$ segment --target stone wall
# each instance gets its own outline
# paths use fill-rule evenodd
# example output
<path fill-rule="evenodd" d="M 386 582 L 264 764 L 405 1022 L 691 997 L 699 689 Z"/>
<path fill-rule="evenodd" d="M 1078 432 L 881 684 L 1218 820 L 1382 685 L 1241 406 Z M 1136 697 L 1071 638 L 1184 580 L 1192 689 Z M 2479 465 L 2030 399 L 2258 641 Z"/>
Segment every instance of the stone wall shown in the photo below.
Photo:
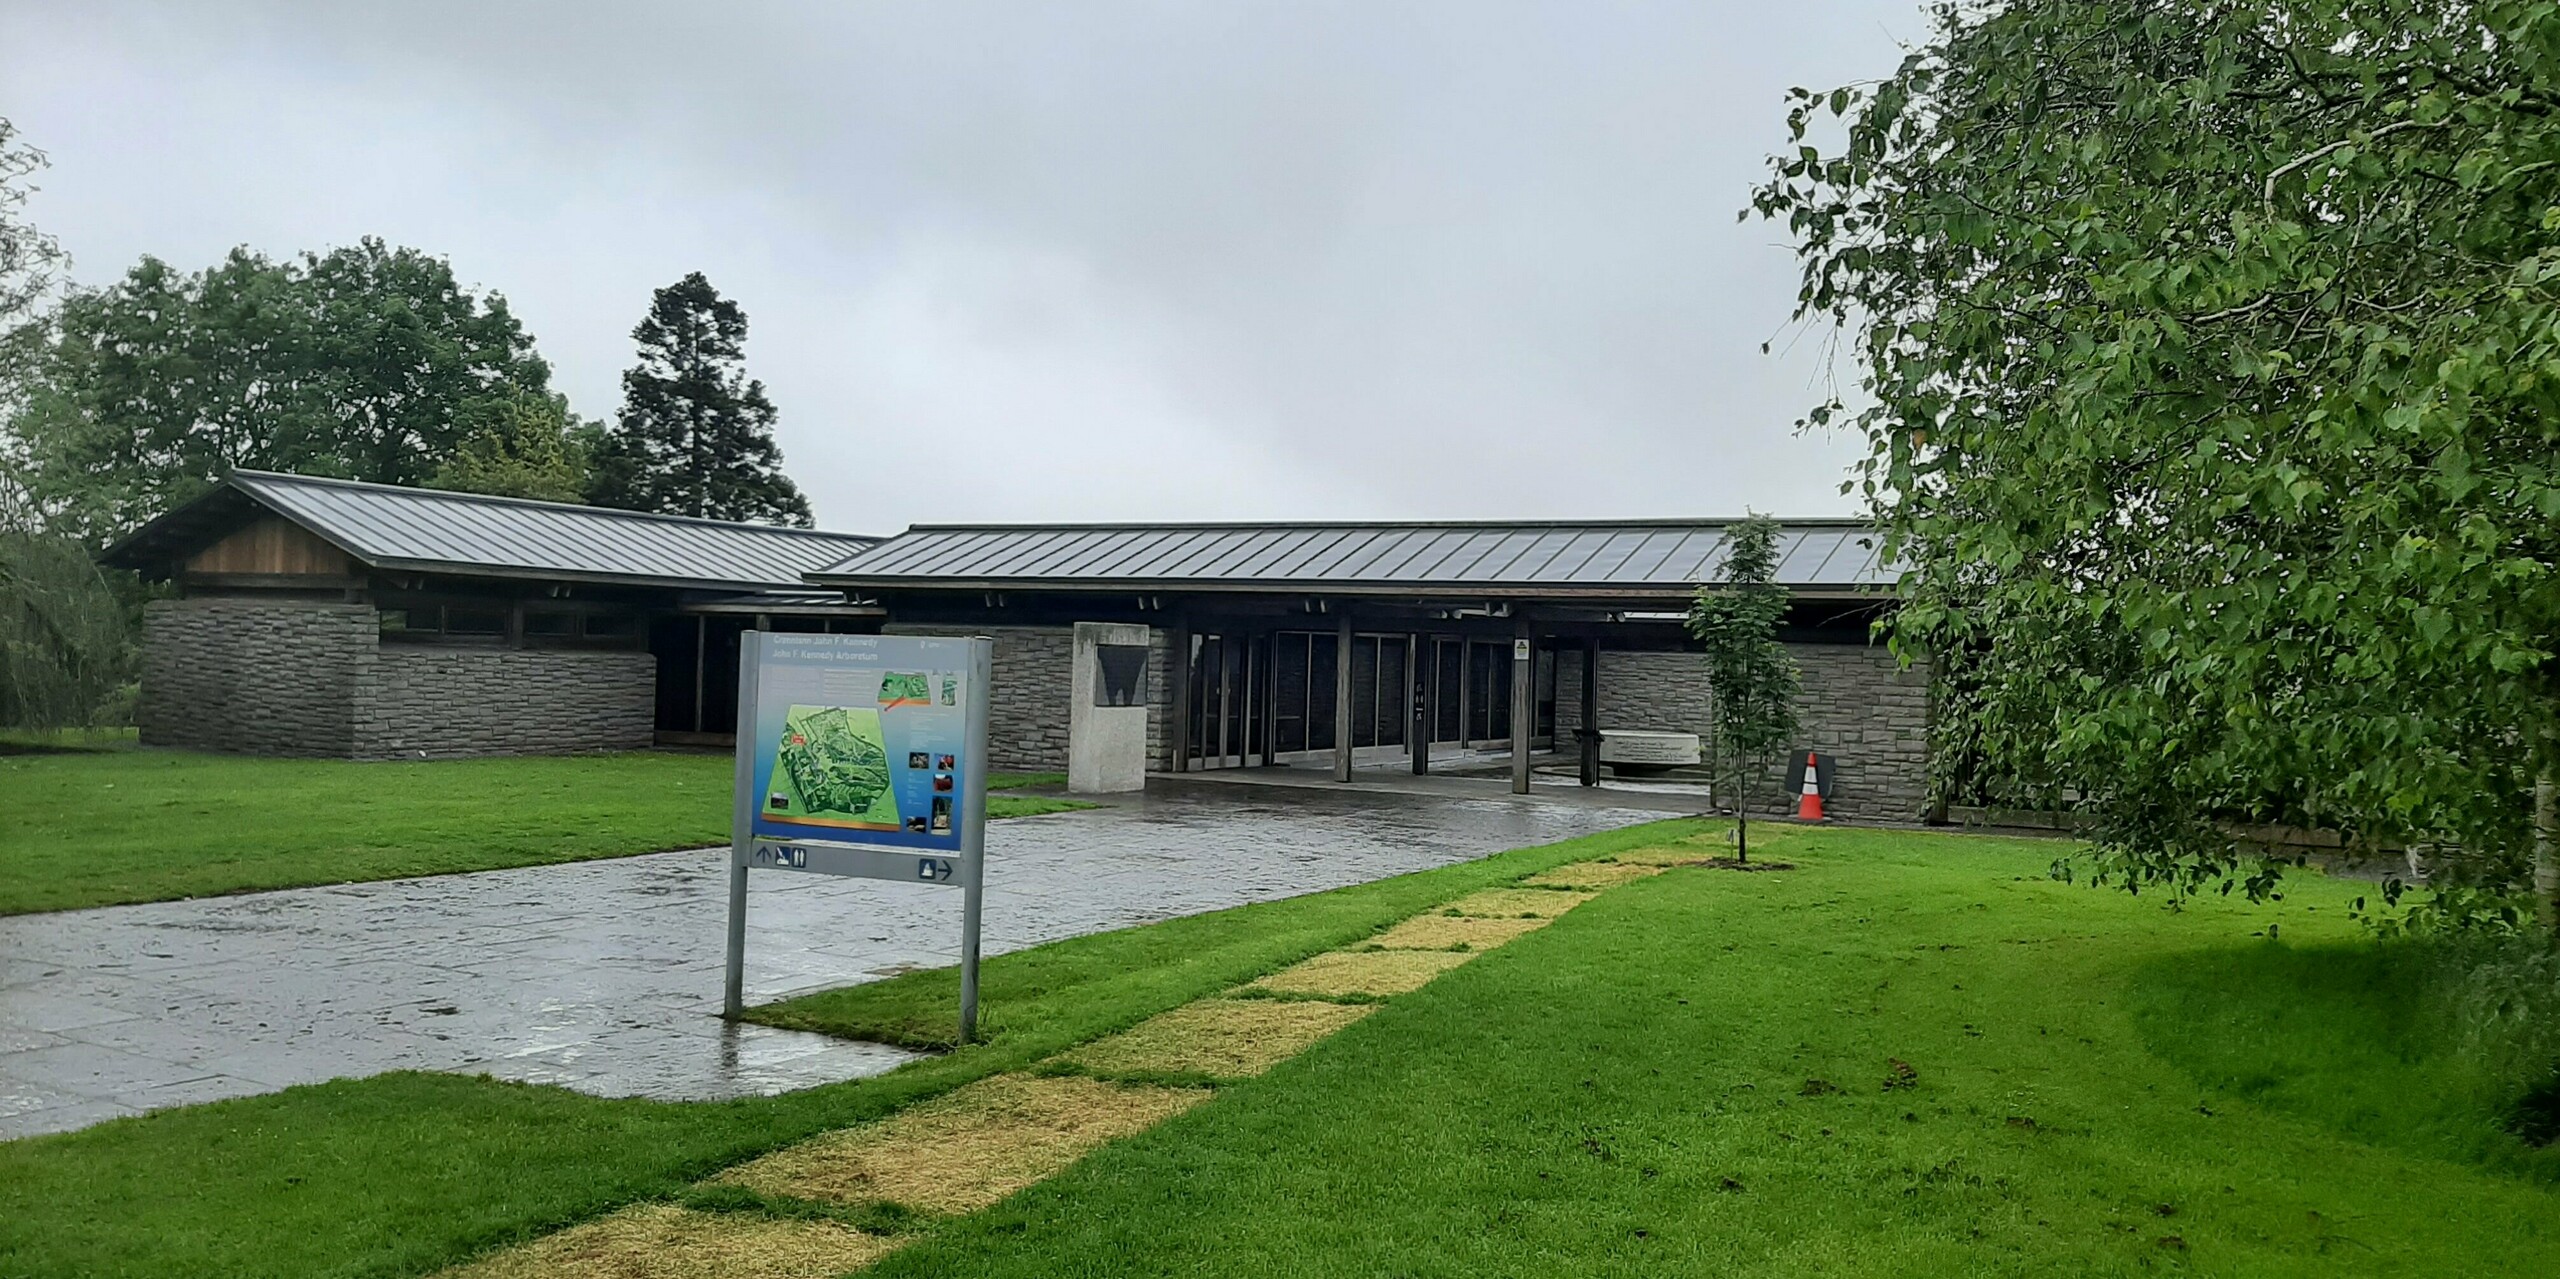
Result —
<path fill-rule="evenodd" d="M 1925 668 L 1903 670 L 1885 648 L 1850 644 L 1789 644 L 1802 672 L 1801 744 L 1836 757 L 1836 783 L 1826 808 L 1837 815 L 1885 820 L 1919 820 L 1926 804 L 1930 719 L 1929 675 Z M 1601 728 L 1709 733 L 1713 706 L 1701 657 L 1685 652 L 1604 652 L 1599 665 L 1598 711 Z M 1556 715 L 1560 750 L 1571 751 L 1570 734 L 1580 726 L 1581 651 L 1568 649 L 1558 654 Z M 1796 797 L 1784 793 L 1782 767 L 1760 781 L 1754 792 L 1771 811 L 1792 811 Z"/>
<path fill-rule="evenodd" d="M 1837 755 L 1836 787 L 1825 806 L 1845 816 L 1916 822 L 1925 816 L 1930 748 L 1930 676 L 1926 667 L 1903 668 L 1884 646 L 1844 645 L 1789 645 L 1802 668 L 1802 692 L 1798 707 L 1806 746 Z M 1772 806 L 1792 810 L 1796 798 L 1778 793 Z M 1783 790 L 1784 772 L 1769 780 L 1772 792 Z"/>
<path fill-rule="evenodd" d="M 378 643 L 378 620 L 370 605 L 242 598 L 191 598 L 153 601 L 146 605 L 139 714 L 140 740 L 150 746 L 268 755 L 346 757 L 354 751 L 357 690 Z"/>
<path fill-rule="evenodd" d="M 882 634 L 963 637 L 982 635 L 993 637 L 992 671 L 995 693 L 989 709 L 989 761 L 994 768 L 1029 771 L 1061 771 L 1067 766 L 1072 675 L 1072 628 L 1063 627 L 959 627 L 888 624 Z"/>
<path fill-rule="evenodd" d="M 356 720 L 356 756 L 366 758 L 444 758 L 496 755 L 549 754 L 648 748 L 654 742 L 656 658 L 645 652 L 566 649 L 519 649 L 391 644 L 379 648 Z"/>
<path fill-rule="evenodd" d="M 1703 658 L 1688 652 L 1626 652 L 1603 649 L 1600 655 L 1597 696 L 1599 727 L 1632 731 L 1664 731 L 1706 734 L 1712 709 Z M 1559 748 L 1570 748 L 1570 735 L 1581 726 L 1581 671 L 1583 652 L 1576 647 L 1557 652 L 1556 721 Z"/>
<path fill-rule="evenodd" d="M 653 742 L 656 659 L 643 652 L 381 644 L 377 611 L 369 605 L 246 597 L 202 597 L 152 602 L 146 609 L 140 724 L 145 745 L 251 754 L 367 758 L 437 758 L 644 748 Z"/>
<path fill-rule="evenodd" d="M 1187 660 L 1188 654 L 1176 654 L 1171 631 L 1153 627 L 1150 632 L 1150 654 L 1147 686 L 1148 708 L 1147 747 L 1150 771 L 1175 771 L 1172 682 L 1182 674 L 1178 662 Z"/>

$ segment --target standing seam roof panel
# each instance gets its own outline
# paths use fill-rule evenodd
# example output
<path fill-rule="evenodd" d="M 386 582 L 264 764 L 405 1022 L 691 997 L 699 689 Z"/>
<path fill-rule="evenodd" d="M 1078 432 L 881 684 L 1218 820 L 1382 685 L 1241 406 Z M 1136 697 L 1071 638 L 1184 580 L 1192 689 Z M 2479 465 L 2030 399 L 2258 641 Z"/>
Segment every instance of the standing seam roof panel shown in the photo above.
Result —
<path fill-rule="evenodd" d="M 951 576 L 966 578 L 994 576 L 1009 554 L 1014 553 L 1024 540 L 1017 536 L 996 533 L 987 535 L 961 549 L 941 570 Z"/>
<path fill-rule="evenodd" d="M 1166 579 L 1173 576 L 1172 569 L 1198 550 L 1199 534 L 1194 530 L 1169 530 L 1163 539 L 1147 548 L 1143 555 L 1132 560 L 1123 571 L 1131 578 L 1150 581 Z"/>
<path fill-rule="evenodd" d="M 752 585 L 800 585 L 800 574 L 845 560 L 872 544 L 872 539 L 652 517 L 602 508 L 565 507 L 454 493 L 241 471 L 225 483 L 371 563 L 439 564 L 486 572 L 594 574 Z"/>
<path fill-rule="evenodd" d="M 1137 582 L 1215 581 L 1321 589 L 1328 585 L 1563 585 L 1667 588 L 1714 580 L 1730 552 L 1726 524 L 1702 521 L 1694 524 L 1646 523 L 1577 525 L 1561 522 L 1400 525 L 1214 525 L 915 530 L 872 553 L 843 557 L 823 576 L 910 580 L 933 576 L 1096 585 L 1122 579 Z M 1864 562 L 1874 555 L 1871 539 L 1843 525 L 1819 522 L 1782 531 L 1780 573 L 1790 585 L 1877 586 L 1881 568 Z"/>
<path fill-rule="evenodd" d="M 1199 576 L 1203 568 L 1224 554 L 1234 540 L 1242 535 L 1232 530 L 1216 530 L 1196 537 L 1178 549 L 1162 563 L 1165 576 L 1176 579 L 1186 579 Z"/>
<path fill-rule="evenodd" d="M 1115 534 L 1100 530 L 1081 531 L 1040 544 L 1034 544 L 1032 557 L 1023 564 L 1020 576 L 1036 576 L 1054 573 L 1065 576 L 1083 576 L 1088 563 L 1088 553 L 1098 548 Z"/>
<path fill-rule="evenodd" d="M 1465 580 L 1489 557 L 1497 553 L 1509 539 L 1509 534 L 1496 530 L 1478 530 L 1468 534 L 1465 540 L 1427 574 L 1417 576 L 1417 580 Z"/>
<path fill-rule="evenodd" d="M 1196 571 L 1195 576 L 1229 578 L 1242 576 L 1241 566 L 1266 554 L 1273 535 L 1264 529 L 1242 532 L 1234 543 Z"/>
<path fill-rule="evenodd" d="M 1335 530 L 1306 529 L 1304 538 L 1293 548 L 1281 556 L 1271 567 L 1272 576 L 1280 578 L 1297 578 L 1303 576 L 1302 570 L 1338 547 L 1342 535 Z"/>
<path fill-rule="evenodd" d="M 1621 573 L 1634 555 L 1641 550 L 1650 535 L 1629 530 L 1612 531 L 1603 547 L 1594 552 L 1583 580 L 1602 583 L 1614 583 L 1621 580 Z"/>
<path fill-rule="evenodd" d="M 1806 554 L 1815 541 L 1814 534 L 1782 530 L 1779 535 L 1780 552 L 1776 575 L 1776 580 L 1782 583 L 1794 583 L 1808 580 L 1801 574 L 1800 566 L 1805 559 L 1819 559 L 1818 555 Z"/>
<path fill-rule="evenodd" d="M 1252 556 L 1238 565 L 1238 575 L 1255 580 L 1267 580 L 1275 576 L 1275 566 L 1286 561 L 1293 552 L 1311 538 L 1312 534 L 1307 530 L 1281 531 L 1262 539 Z"/>
<path fill-rule="evenodd" d="M 1652 582 L 1660 565 L 1686 536 L 1678 532 L 1654 531 L 1646 534 L 1643 542 L 1627 559 L 1613 579 L 1620 582 Z"/>
<path fill-rule="evenodd" d="M 1470 535 L 1460 530 L 1435 530 L 1406 534 L 1401 538 L 1398 552 L 1380 557 L 1365 568 L 1363 575 L 1371 580 L 1400 582 L 1426 580 L 1431 572 L 1464 545 Z"/>
<path fill-rule="evenodd" d="M 1685 583 L 1699 581 L 1705 564 L 1713 555 L 1721 539 L 1720 535 L 1692 532 L 1684 534 L 1655 570 L 1656 577 Z"/>
<path fill-rule="evenodd" d="M 1542 583 L 1560 580 L 1549 572 L 1557 556 L 1571 541 L 1573 536 L 1570 532 L 1550 529 L 1537 533 L 1511 563 L 1505 566 L 1504 577 L 1505 581 Z"/>
<path fill-rule="evenodd" d="M 1383 530 L 1369 529 L 1324 530 L 1324 536 L 1318 537 L 1316 551 L 1304 560 L 1293 573 L 1295 577 L 1321 579 L 1333 576 L 1342 564 L 1354 556 L 1364 553 L 1375 540 L 1384 535 Z"/>
<path fill-rule="evenodd" d="M 1097 576 L 1124 576 L 1126 566 L 1146 554 L 1149 549 L 1162 543 L 1168 535 L 1162 531 L 1132 530 L 1104 552 L 1096 556 L 1088 566 L 1090 572 Z"/>
<path fill-rule="evenodd" d="M 1573 542 L 1559 552 L 1556 562 L 1559 574 L 1552 580 L 1559 582 L 1572 582 L 1582 580 L 1581 576 L 1592 560 L 1607 544 L 1610 537 L 1607 533 L 1594 530 L 1585 530 L 1576 534 Z"/>
<path fill-rule="evenodd" d="M 1429 530 L 1382 530 L 1381 539 L 1375 546 L 1346 562 L 1346 575 L 1354 579 L 1373 583 L 1391 579 L 1396 569 L 1412 559 L 1441 533 Z"/>

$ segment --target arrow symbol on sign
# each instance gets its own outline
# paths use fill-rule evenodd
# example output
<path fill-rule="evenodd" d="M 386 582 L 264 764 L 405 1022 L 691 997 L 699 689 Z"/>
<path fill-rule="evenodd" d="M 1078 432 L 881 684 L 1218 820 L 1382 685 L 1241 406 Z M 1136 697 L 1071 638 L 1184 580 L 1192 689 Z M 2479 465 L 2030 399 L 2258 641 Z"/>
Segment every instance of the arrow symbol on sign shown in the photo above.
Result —
<path fill-rule="evenodd" d="M 919 858 L 917 864 L 917 879 L 939 882 L 950 880 L 953 873 L 953 864 L 949 860 L 934 858 Z"/>

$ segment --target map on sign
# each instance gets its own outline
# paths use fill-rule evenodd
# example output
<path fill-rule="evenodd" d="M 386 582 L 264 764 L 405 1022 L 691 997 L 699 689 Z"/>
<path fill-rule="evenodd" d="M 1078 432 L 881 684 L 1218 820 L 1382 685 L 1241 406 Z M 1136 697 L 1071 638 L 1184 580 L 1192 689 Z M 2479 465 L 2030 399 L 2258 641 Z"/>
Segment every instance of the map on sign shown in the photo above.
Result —
<path fill-rule="evenodd" d="M 880 705 L 885 708 L 914 705 L 915 706 L 932 705 L 931 676 L 923 673 L 892 672 L 882 675 L 879 696 Z"/>
<path fill-rule="evenodd" d="M 788 711 L 765 812 L 776 818 L 795 818 L 812 823 L 898 829 L 900 819 L 878 712 L 853 708 L 794 705 Z"/>

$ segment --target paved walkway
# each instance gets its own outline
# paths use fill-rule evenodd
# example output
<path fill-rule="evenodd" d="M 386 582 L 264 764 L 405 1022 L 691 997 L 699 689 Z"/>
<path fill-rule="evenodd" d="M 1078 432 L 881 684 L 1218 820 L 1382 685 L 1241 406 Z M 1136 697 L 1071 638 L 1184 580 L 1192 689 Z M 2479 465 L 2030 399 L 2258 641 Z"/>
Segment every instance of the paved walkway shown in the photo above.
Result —
<path fill-rule="evenodd" d="M 395 1069 L 462 1070 L 616 1096 L 704 1099 L 778 1092 L 880 1072 L 912 1058 L 901 1050 L 718 1020 L 725 887 L 726 849 L 0 919 L 0 1138 L 72 1129 L 113 1116 Z M 991 824 L 984 945 L 991 954 L 1075 935 L 1351 884 L 1660 817 L 1660 811 L 1496 792 L 1411 794 L 1154 779 L 1146 795 L 1096 810 Z M 752 1002 L 957 962 L 958 892 L 768 872 L 753 877 L 747 985 Z"/>

